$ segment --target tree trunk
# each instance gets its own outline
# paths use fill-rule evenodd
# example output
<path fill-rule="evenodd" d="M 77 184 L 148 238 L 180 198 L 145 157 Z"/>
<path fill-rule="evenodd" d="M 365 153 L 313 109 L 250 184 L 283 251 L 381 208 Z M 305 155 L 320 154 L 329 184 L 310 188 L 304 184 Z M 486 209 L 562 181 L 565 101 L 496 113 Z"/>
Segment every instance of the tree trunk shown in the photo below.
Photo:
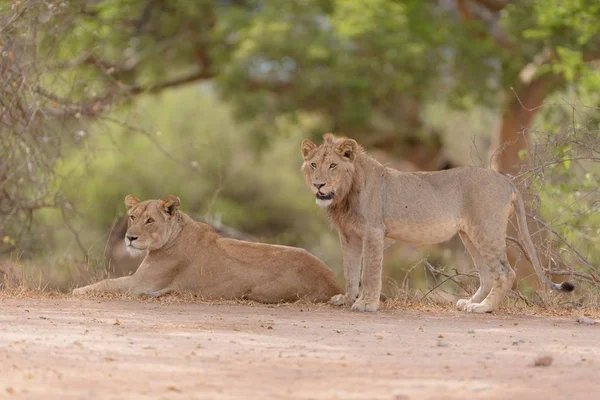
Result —
<path fill-rule="evenodd" d="M 517 94 L 512 91 L 505 93 L 504 111 L 496 137 L 496 143 L 492 150 L 492 168 L 500 172 L 516 176 L 529 167 L 529 157 L 520 156 L 521 152 L 529 150 L 530 144 L 529 129 L 536 114 L 555 83 L 555 77 L 539 77 L 524 85 Z M 514 247 L 508 249 L 507 256 L 517 275 L 516 283 L 525 282 L 529 285 L 537 288 L 541 287 L 541 282 L 537 277 L 532 265 L 520 254 L 520 250 Z M 543 266 L 547 263 L 547 258 L 539 250 L 541 245 L 547 238 L 545 232 L 540 230 L 533 220 L 528 220 L 527 222 L 534 244 L 538 250 L 538 256 Z M 507 232 L 509 236 L 518 237 L 516 219 L 514 214 L 509 224 Z M 522 189 L 522 194 L 526 205 L 531 198 L 526 191 Z"/>
<path fill-rule="evenodd" d="M 550 90 L 551 82 L 541 77 L 532 81 L 517 94 L 512 91 L 505 93 L 504 111 L 492 156 L 492 166 L 495 170 L 512 175 L 516 175 L 528 166 L 528 158 L 518 156 L 521 152 L 529 149 L 530 141 L 528 130 L 536 114 Z"/>

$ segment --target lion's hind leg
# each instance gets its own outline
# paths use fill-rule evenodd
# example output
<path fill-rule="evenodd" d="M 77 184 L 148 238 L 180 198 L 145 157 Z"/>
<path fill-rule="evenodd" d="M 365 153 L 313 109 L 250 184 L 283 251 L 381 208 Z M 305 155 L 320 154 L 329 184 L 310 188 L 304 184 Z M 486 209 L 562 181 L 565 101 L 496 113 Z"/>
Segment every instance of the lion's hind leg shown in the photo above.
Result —
<path fill-rule="evenodd" d="M 484 299 L 476 302 L 475 296 L 471 303 L 465 305 L 466 312 L 483 313 L 490 312 L 497 308 L 503 299 L 505 294 L 512 286 L 516 275 L 508 262 L 506 254 L 506 244 L 504 240 L 497 239 L 496 241 L 483 244 L 474 242 L 476 247 L 485 263 L 485 269 L 490 273 L 491 289 Z"/>
<path fill-rule="evenodd" d="M 488 295 L 492 288 L 492 279 L 489 266 L 485 261 L 481 254 L 470 239 L 466 233 L 461 231 L 459 235 L 465 247 L 472 259 L 473 263 L 479 274 L 480 285 L 477 291 L 471 298 L 458 300 L 457 304 L 457 308 L 461 310 L 466 310 L 467 306 L 472 303 L 481 303 Z"/>

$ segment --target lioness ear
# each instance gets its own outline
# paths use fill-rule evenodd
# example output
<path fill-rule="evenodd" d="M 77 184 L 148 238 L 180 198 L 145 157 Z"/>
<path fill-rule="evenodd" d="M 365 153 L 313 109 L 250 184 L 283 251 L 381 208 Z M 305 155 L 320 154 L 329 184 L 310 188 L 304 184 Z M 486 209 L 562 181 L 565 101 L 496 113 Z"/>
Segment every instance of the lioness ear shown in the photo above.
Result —
<path fill-rule="evenodd" d="M 172 215 L 177 211 L 179 206 L 180 206 L 180 199 L 176 196 L 172 195 L 168 195 L 161 203 L 161 207 L 170 215 Z"/>
<path fill-rule="evenodd" d="M 128 210 L 135 205 L 141 202 L 140 201 L 137 197 L 136 197 L 132 195 L 127 195 L 125 198 L 124 202 Z"/>
<path fill-rule="evenodd" d="M 352 139 L 343 139 L 338 145 L 336 149 L 339 154 L 345 158 L 351 161 L 355 159 L 358 148 L 358 145 L 356 141 Z"/>
<path fill-rule="evenodd" d="M 311 141 L 307 139 L 305 139 L 302 141 L 301 148 L 303 157 L 306 159 L 306 158 L 310 152 L 311 151 L 317 147 L 317 145 Z"/>

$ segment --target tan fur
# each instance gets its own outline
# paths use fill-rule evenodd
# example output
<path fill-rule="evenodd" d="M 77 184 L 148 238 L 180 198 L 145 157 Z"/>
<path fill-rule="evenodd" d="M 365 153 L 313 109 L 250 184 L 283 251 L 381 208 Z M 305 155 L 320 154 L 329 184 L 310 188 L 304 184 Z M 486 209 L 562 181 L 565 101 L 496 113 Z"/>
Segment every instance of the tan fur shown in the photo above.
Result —
<path fill-rule="evenodd" d="M 325 301 L 340 291 L 332 272 L 323 262 L 303 249 L 290 247 L 247 242 L 220 237 L 209 225 L 195 221 L 179 210 L 179 198 L 170 195 L 164 200 L 150 200 L 142 202 L 132 196 L 127 196 L 125 202 L 128 209 L 129 222 L 125 240 L 129 248 L 147 252 L 146 256 L 134 275 L 103 281 L 74 290 L 72 294 L 79 295 L 87 293 L 110 292 L 125 293 L 155 297 L 174 291 L 195 292 L 204 296 L 228 299 L 246 299 L 267 303 L 305 299 L 311 301 Z"/>
<path fill-rule="evenodd" d="M 433 244 L 447 241 L 458 233 L 480 273 L 480 288 L 470 299 L 458 301 L 457 305 L 461 310 L 480 313 L 493 311 L 512 285 L 515 275 L 506 258 L 506 231 L 508 218 L 517 206 L 521 233 L 528 253 L 540 277 L 554 289 L 572 290 L 572 284 L 560 285 L 552 283 L 543 273 L 524 220 L 524 207 L 519 193 L 509 179 L 494 171 L 476 167 L 463 167 L 437 172 L 401 172 L 384 166 L 371 157 L 352 139 L 325 134 L 321 147 L 306 139 L 302 143 L 303 164 L 301 168 L 307 185 L 316 197 L 317 204 L 326 209 L 329 219 L 339 232 L 343 258 L 346 293 L 334 296 L 330 301 L 335 304 L 352 304 L 352 309 L 360 311 L 376 311 L 379 306 L 384 237 L 389 237 L 413 245 Z"/>

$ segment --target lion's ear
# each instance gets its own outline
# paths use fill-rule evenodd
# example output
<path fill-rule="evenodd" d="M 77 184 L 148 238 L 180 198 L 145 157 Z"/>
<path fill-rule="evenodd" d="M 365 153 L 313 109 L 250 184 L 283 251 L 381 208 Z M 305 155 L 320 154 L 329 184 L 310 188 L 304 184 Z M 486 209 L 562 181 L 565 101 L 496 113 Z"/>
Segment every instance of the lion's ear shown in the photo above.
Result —
<path fill-rule="evenodd" d="M 141 202 L 140 201 L 137 197 L 136 197 L 132 195 L 127 195 L 125 198 L 124 202 L 128 210 L 135 205 Z"/>
<path fill-rule="evenodd" d="M 164 210 L 166 212 L 170 215 L 173 215 L 178 209 L 180 205 L 180 201 L 179 197 L 172 195 L 168 195 L 165 199 L 161 201 L 161 206 Z"/>
<path fill-rule="evenodd" d="M 317 145 L 310 140 L 306 139 L 305 138 L 302 142 L 301 146 L 302 154 L 305 159 L 308 155 L 313 149 L 317 148 Z"/>
<path fill-rule="evenodd" d="M 356 141 L 352 139 L 343 139 L 337 146 L 336 151 L 343 157 L 351 161 L 354 161 L 356 154 L 358 150 L 358 145 Z"/>

